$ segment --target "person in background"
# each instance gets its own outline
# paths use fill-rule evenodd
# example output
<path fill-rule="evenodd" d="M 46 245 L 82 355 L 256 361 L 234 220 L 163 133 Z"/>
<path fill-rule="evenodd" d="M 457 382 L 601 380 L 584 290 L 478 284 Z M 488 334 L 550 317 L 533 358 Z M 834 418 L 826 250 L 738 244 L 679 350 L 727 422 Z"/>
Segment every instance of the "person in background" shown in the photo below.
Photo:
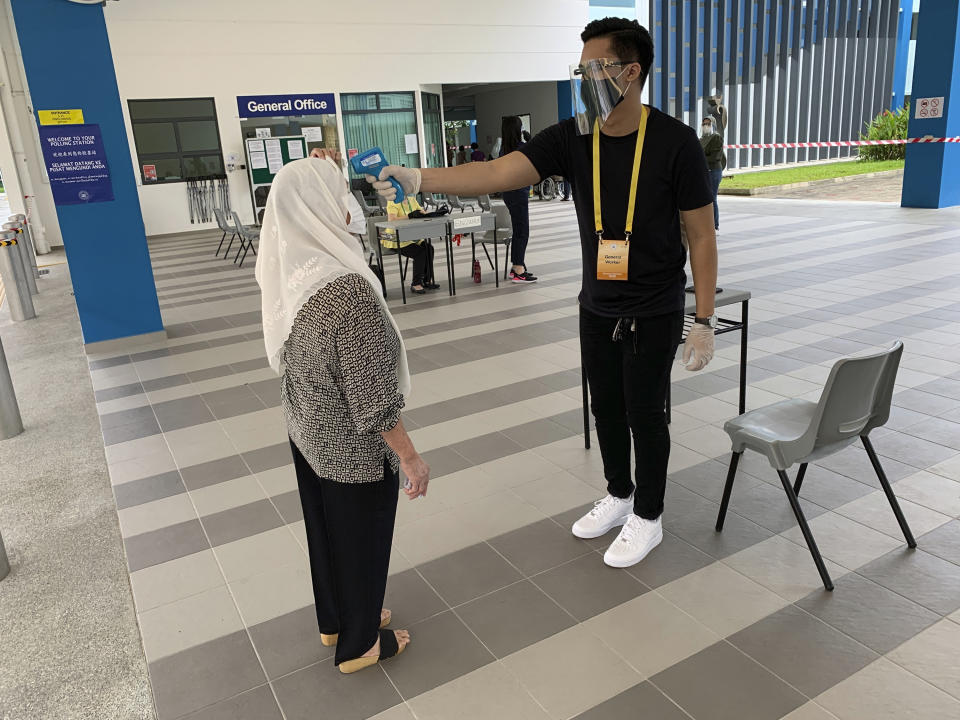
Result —
<path fill-rule="evenodd" d="M 529 196 L 530 186 L 520 188 L 502 193 L 503 200 L 510 213 L 513 233 L 511 244 L 511 258 L 512 266 L 510 277 L 514 283 L 531 283 L 537 281 L 537 277 L 528 271 L 525 264 L 525 253 L 529 238 Z M 522 120 L 516 116 L 507 116 L 502 119 L 502 141 L 501 157 L 516 151 L 525 144 L 522 139 Z"/>
<path fill-rule="evenodd" d="M 479 144 L 475 142 L 471 144 L 472 153 L 471 154 L 471 161 L 476 162 L 482 162 L 486 160 L 486 156 L 484 152 L 479 149 Z"/>
<path fill-rule="evenodd" d="M 525 130 L 522 130 L 521 135 L 522 139 L 524 143 L 530 142 L 531 138 L 531 133 Z"/>
<path fill-rule="evenodd" d="M 389 179 L 397 180 L 408 195 L 422 190 L 472 196 L 526 187 L 555 174 L 572 180 L 581 244 L 583 272 L 579 303 L 581 348 L 608 493 L 570 528 L 577 538 L 597 538 L 622 527 L 604 555 L 605 564 L 624 568 L 640 562 L 663 540 L 662 517 L 671 444 L 665 409 L 671 370 L 684 327 L 687 245 L 695 287 L 696 315 L 684 342 L 683 361 L 688 371 L 700 371 L 714 358 L 715 300 L 718 261 L 711 186 L 697 132 L 668 114 L 642 102 L 643 85 L 653 69 L 654 47 L 650 32 L 635 20 L 605 18 L 588 23 L 582 34 L 583 48 L 579 64 L 571 71 L 571 92 L 584 101 L 577 115 L 541 131 L 527 144 L 491 162 L 450 169 L 407 169 L 391 166 L 383 169 L 372 185 L 386 200 L 397 195 Z M 681 239 L 681 222 L 685 228 L 687 243 Z"/>
<path fill-rule="evenodd" d="M 467 155 L 465 146 L 459 146 L 457 153 L 457 166 L 465 165 L 467 162 Z"/>
<path fill-rule="evenodd" d="M 572 190 L 570 181 L 566 178 L 563 178 L 562 183 L 563 196 L 562 199 L 564 201 L 569 201 L 571 198 L 571 194 Z"/>
<path fill-rule="evenodd" d="M 700 141 L 704 151 L 710 178 L 714 201 L 714 220 L 715 230 L 719 230 L 719 216 L 718 193 L 723 171 L 726 165 L 726 156 L 722 134 L 715 129 L 713 118 L 708 116 L 702 119 Z"/>
<path fill-rule="evenodd" d="M 351 219 L 347 203 L 348 185 L 333 157 L 310 158 L 288 164 L 277 173 L 267 202 L 255 275 L 260 287 L 265 348 L 270 367 L 281 376 L 281 407 L 286 422 L 304 515 L 318 625 L 323 645 L 336 646 L 335 663 L 343 673 L 355 672 L 402 652 L 410 641 L 409 632 L 384 630 L 392 618 L 383 607 L 398 499 L 400 468 L 406 476 L 405 492 L 410 499 L 426 496 L 430 470 L 414 447 L 402 423 L 401 412 L 410 389 L 410 377 L 402 338 L 383 298 L 379 280 L 368 266 L 360 243 L 348 231 Z"/>

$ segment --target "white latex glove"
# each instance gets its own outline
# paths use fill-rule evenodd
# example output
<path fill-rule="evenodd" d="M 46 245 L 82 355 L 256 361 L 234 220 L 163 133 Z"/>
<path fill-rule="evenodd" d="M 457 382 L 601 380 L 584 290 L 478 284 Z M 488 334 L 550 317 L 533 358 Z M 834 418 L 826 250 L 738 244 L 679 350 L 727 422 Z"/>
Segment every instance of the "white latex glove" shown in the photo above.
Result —
<path fill-rule="evenodd" d="M 366 176 L 367 181 L 371 183 L 374 189 L 389 202 L 395 201 L 397 194 L 396 190 L 388 178 L 391 176 L 399 182 L 406 196 L 412 196 L 419 192 L 422 178 L 421 173 L 419 169 L 391 165 L 386 167 L 380 172 L 379 179 L 370 175 Z"/>
<path fill-rule="evenodd" d="M 682 364 L 690 371 L 698 371 L 704 368 L 712 360 L 714 353 L 714 344 L 715 336 L 714 329 L 703 324 L 695 323 L 689 332 L 685 341 Z"/>

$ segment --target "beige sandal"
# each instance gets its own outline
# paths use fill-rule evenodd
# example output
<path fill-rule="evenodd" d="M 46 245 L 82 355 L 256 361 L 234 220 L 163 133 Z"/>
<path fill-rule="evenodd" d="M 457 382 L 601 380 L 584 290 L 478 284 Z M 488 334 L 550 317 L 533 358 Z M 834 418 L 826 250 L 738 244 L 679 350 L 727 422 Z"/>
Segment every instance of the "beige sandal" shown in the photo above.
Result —
<path fill-rule="evenodd" d="M 325 634 L 321 633 L 321 641 L 322 645 L 329 647 L 337 645 L 338 639 L 338 634 Z M 385 610 L 386 616 L 382 618 L 379 627 L 381 629 L 388 627 L 392 619 L 392 614 L 390 610 Z"/>
<path fill-rule="evenodd" d="M 339 666 L 341 673 L 350 674 L 359 671 L 377 664 L 381 661 L 398 655 L 404 651 L 406 644 L 401 645 L 397 639 L 395 632 L 390 630 L 379 630 L 380 651 L 379 655 L 366 656 L 342 662 Z"/>

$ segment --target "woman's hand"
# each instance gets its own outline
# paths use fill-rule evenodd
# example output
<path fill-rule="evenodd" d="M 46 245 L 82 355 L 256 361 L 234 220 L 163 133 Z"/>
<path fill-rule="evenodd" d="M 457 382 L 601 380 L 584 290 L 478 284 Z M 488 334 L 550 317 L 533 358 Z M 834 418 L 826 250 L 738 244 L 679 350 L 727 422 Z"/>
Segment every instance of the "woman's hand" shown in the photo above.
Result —
<path fill-rule="evenodd" d="M 426 496 L 430 472 L 429 466 L 425 462 L 419 454 L 415 453 L 407 459 L 401 459 L 400 463 L 401 469 L 408 481 L 404 487 L 404 491 L 411 500 L 421 496 Z"/>
<path fill-rule="evenodd" d="M 340 151 L 336 149 L 320 148 L 314 148 L 310 153 L 310 157 L 315 158 L 328 158 L 334 161 L 338 166 L 342 164 L 342 155 Z"/>

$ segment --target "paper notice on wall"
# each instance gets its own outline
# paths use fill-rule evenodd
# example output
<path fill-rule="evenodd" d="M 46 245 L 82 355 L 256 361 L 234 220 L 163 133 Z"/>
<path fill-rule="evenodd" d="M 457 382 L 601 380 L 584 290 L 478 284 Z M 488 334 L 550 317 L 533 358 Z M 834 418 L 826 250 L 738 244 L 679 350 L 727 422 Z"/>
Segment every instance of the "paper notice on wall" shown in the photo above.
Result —
<path fill-rule="evenodd" d="M 267 127 L 268 128 L 256 128 L 256 138 L 267 138 L 271 137 L 272 133 L 271 128 Z"/>
<path fill-rule="evenodd" d="M 323 142 L 323 128 L 319 126 L 315 126 L 313 127 L 302 127 L 302 132 L 306 141 L 309 143 L 318 142 Z"/>
<path fill-rule="evenodd" d="M 418 138 L 417 134 L 406 134 L 405 137 L 406 154 L 416 154 L 419 152 L 418 143 Z"/>
<path fill-rule="evenodd" d="M 264 169 L 268 167 L 266 152 L 260 152 L 251 152 L 250 157 L 251 167 L 253 170 Z"/>
<path fill-rule="evenodd" d="M 261 140 L 251 140 L 253 139 L 247 141 L 248 151 L 252 153 L 255 152 L 264 152 L 264 142 Z"/>
<path fill-rule="evenodd" d="M 287 143 L 288 155 L 290 160 L 302 159 L 305 155 L 304 154 L 303 145 L 300 140 L 289 140 Z"/>
<path fill-rule="evenodd" d="M 283 166 L 283 162 L 281 146 L 281 141 L 277 139 L 264 140 L 269 172 L 275 175 Z"/>

